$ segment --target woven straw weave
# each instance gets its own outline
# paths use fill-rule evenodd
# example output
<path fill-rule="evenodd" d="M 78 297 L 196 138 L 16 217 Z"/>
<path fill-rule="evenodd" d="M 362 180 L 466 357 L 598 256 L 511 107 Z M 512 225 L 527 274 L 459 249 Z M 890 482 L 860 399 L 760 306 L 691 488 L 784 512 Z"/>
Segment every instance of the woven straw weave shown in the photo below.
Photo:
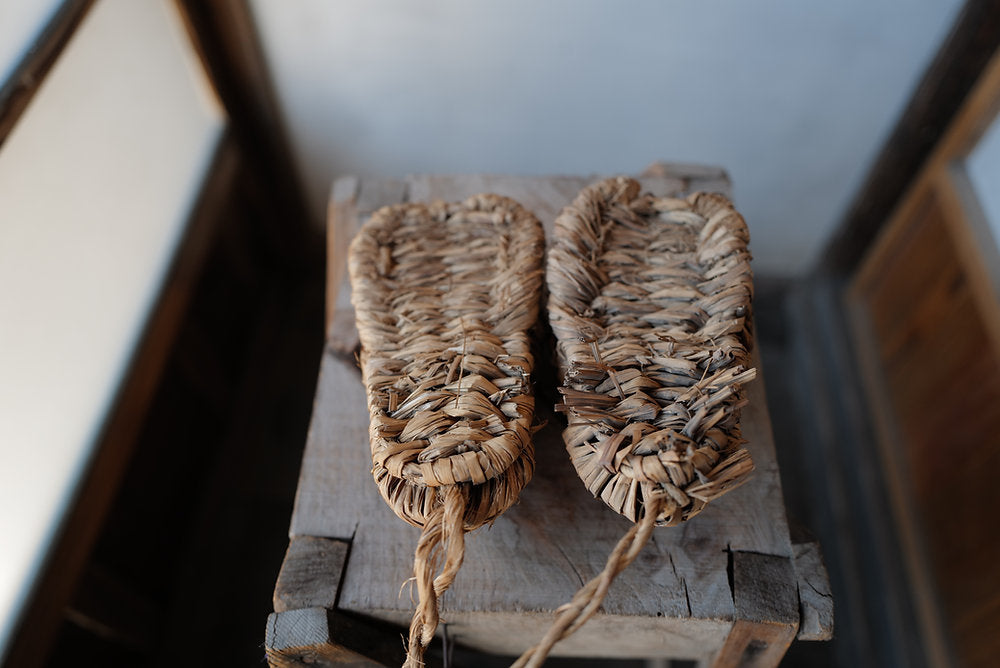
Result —
<path fill-rule="evenodd" d="M 744 481 L 754 468 L 739 431 L 739 409 L 744 403 L 741 385 L 756 376 L 749 359 L 752 286 L 747 227 L 724 196 L 700 193 L 681 200 L 640 195 L 637 181 L 616 177 L 588 187 L 559 215 L 548 260 L 549 319 L 557 339 L 563 400 L 559 408 L 569 417 L 564 439 L 576 470 L 590 491 L 633 522 L 643 515 L 644 501 L 657 495 L 657 525 L 671 525 L 694 516 L 711 500 Z"/>
<path fill-rule="evenodd" d="M 351 244 L 349 264 L 357 323 L 362 346 L 361 365 L 370 413 L 370 439 L 374 478 L 384 499 L 400 518 L 421 527 L 441 500 L 441 488 L 458 484 L 465 494 L 465 530 L 471 530 L 497 517 L 515 501 L 534 471 L 530 430 L 535 402 L 529 388 L 533 364 L 529 333 L 537 318 L 545 237 L 538 219 L 512 200 L 494 195 L 479 195 L 461 203 L 405 204 L 380 209 L 363 226 Z"/>

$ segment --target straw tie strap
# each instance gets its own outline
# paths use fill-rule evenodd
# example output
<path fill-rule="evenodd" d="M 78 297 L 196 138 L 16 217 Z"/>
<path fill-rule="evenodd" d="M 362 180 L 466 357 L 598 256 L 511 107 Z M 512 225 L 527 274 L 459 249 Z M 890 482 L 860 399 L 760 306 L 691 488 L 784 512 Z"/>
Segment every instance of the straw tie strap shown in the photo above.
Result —
<path fill-rule="evenodd" d="M 414 571 L 419 597 L 419 603 L 410 625 L 407 657 L 403 668 L 418 668 L 423 665 L 422 657 L 427 646 L 431 643 L 439 622 L 438 599 L 452 584 L 464 559 L 464 517 L 466 506 L 466 494 L 461 486 L 446 486 L 439 496 L 443 496 L 443 500 L 430 515 L 423 529 L 415 552 Z M 435 575 L 440 566 L 440 573 Z"/>

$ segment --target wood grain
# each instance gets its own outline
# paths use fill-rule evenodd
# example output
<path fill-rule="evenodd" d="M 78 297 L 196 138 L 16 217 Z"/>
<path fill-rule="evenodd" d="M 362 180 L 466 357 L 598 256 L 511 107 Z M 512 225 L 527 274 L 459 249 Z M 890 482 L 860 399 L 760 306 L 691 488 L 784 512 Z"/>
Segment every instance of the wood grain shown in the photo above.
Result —
<path fill-rule="evenodd" d="M 964 665 L 988 665 L 1000 643 L 979 631 L 1000 617 L 1000 573 L 992 566 L 1000 552 L 1000 542 L 989 511 L 1000 503 L 1000 490 L 992 478 L 1000 459 L 1000 358 L 987 321 L 998 316 L 995 300 L 986 314 L 955 236 L 955 209 L 944 205 L 933 180 L 930 189 L 917 194 L 911 217 L 896 220 L 887 239 L 866 262 L 852 290 L 855 336 L 868 371 L 868 386 L 876 404 L 884 463 L 898 520 L 904 537 L 909 568 L 930 648 L 941 665 L 950 661 L 949 641 Z"/>
<path fill-rule="evenodd" d="M 712 664 L 717 667 L 738 666 L 749 668 L 764 668 L 778 665 L 796 634 L 799 622 L 799 601 L 792 562 L 787 558 L 749 552 L 733 551 L 732 557 L 733 596 L 737 614 L 732 631 Z"/>
<path fill-rule="evenodd" d="M 748 386 L 750 404 L 744 411 L 743 430 L 758 469 L 749 483 L 714 502 L 693 521 L 674 528 L 658 529 L 642 556 L 616 580 L 601 612 L 579 633 L 555 648 L 557 654 L 571 656 L 667 657 L 701 659 L 722 645 L 738 617 L 727 572 L 730 551 L 769 555 L 789 563 L 786 585 L 795 591 L 796 581 L 790 562 L 792 557 L 762 380 Z M 553 610 L 567 600 L 580 584 L 596 574 L 629 523 L 592 498 L 576 476 L 561 444 L 560 418 L 551 413 L 551 399 L 539 398 L 539 418 L 547 424 L 536 434 L 537 472 L 518 503 L 492 526 L 469 534 L 465 564 L 443 601 L 443 616 L 457 641 L 488 652 L 518 653 L 539 637 Z M 324 356 L 291 528 L 291 536 L 320 536 L 353 542 L 340 593 L 339 608 L 398 624 L 406 623 L 412 610 L 408 592 L 400 589 L 412 573 L 412 557 L 419 531 L 398 520 L 382 501 L 369 474 L 367 410 L 359 375 L 352 362 L 330 351 Z M 533 209 L 546 226 L 589 179 L 580 177 L 418 176 L 407 179 L 407 188 L 390 190 L 411 199 L 461 199 L 482 190 L 511 196 Z M 729 186 L 720 170 L 707 170 L 690 176 L 658 175 L 644 177 L 649 187 L 665 195 L 680 184 L 695 188 L 701 183 Z M 354 225 L 357 221 L 337 217 L 337 226 Z"/>
<path fill-rule="evenodd" d="M 392 642 L 392 634 L 383 627 L 333 611 L 322 608 L 305 608 L 275 613 L 268 617 L 265 636 L 266 657 L 272 668 L 298 668 L 307 666 L 374 667 L 401 665 L 403 660 L 402 642 Z"/>
<path fill-rule="evenodd" d="M 335 608 L 339 590 L 340 582 L 349 547 L 348 542 L 309 536 L 301 536 L 292 539 L 287 549 L 277 581 L 273 597 L 274 611 L 279 612 L 296 609 L 317 607 L 331 609 Z"/>

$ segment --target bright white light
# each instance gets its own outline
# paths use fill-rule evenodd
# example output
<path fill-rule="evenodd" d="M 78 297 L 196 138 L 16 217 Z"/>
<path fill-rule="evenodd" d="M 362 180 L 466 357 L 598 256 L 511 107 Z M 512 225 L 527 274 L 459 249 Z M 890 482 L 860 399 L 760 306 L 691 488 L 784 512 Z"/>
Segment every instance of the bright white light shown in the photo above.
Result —
<path fill-rule="evenodd" d="M 28 589 L 92 452 L 93 446 L 170 261 L 222 125 L 220 111 L 208 103 L 170 3 L 102 0 L 96 3 L 0 151 L 0 536 L 0 654 Z"/>

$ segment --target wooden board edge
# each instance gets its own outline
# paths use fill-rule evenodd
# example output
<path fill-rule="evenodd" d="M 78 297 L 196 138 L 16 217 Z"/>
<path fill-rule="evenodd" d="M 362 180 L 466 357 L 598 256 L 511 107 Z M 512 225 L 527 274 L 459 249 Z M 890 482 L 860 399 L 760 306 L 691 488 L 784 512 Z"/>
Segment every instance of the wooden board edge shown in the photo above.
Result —
<path fill-rule="evenodd" d="M 778 665 L 798 632 L 800 616 L 797 580 L 791 558 L 743 551 L 730 551 L 730 571 L 736 618 L 724 644 L 709 664 L 715 667 L 738 666 L 769 667 Z"/>
<path fill-rule="evenodd" d="M 795 543 L 793 549 L 794 553 L 793 562 L 797 578 L 797 586 L 799 598 L 800 621 L 796 639 L 806 641 L 826 641 L 832 639 L 834 630 L 834 603 L 827 571 L 823 561 L 819 542 Z"/>
<path fill-rule="evenodd" d="M 751 622 L 737 619 L 724 645 L 708 664 L 713 668 L 766 668 L 778 666 L 795 636 L 795 629 L 787 625 Z"/>
<path fill-rule="evenodd" d="M 944 222 L 954 243 L 961 262 L 961 267 L 974 298 L 977 312 L 982 319 L 996 356 L 1000 358 L 1000 250 L 994 238 L 974 187 L 963 163 L 953 163 L 936 175 L 934 187 Z"/>
<path fill-rule="evenodd" d="M 275 612 L 284 612 L 295 609 L 319 607 L 335 609 L 343 573 L 350 547 L 347 541 L 309 536 L 291 537 L 277 580 L 273 595 L 273 604 Z"/>

